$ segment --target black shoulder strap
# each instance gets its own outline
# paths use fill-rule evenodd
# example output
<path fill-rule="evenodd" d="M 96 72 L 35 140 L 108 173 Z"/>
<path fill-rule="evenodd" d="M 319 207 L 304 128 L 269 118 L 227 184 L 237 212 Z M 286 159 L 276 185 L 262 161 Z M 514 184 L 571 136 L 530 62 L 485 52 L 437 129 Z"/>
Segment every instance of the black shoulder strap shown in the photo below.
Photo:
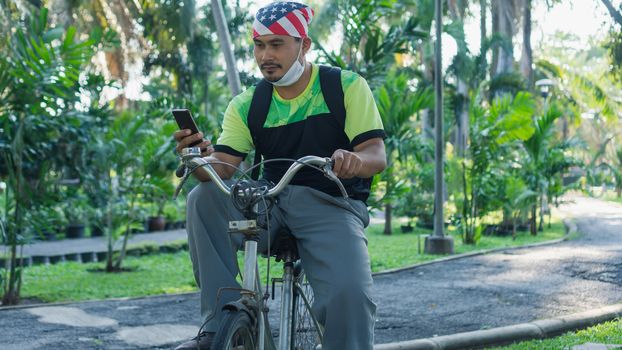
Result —
<path fill-rule="evenodd" d="M 261 154 L 258 148 L 258 143 L 259 137 L 267 116 L 271 102 L 273 87 L 274 86 L 263 78 L 256 86 L 250 106 L 247 118 L 248 127 L 255 147 L 255 156 L 253 166 L 261 162 Z M 253 169 L 251 176 L 252 179 L 257 180 L 260 172 L 260 167 L 258 167 Z"/>
<path fill-rule="evenodd" d="M 338 121 L 343 128 L 345 128 L 345 121 L 346 113 L 344 99 L 344 94 L 341 81 L 341 70 L 340 68 L 321 65 L 319 68 L 319 75 L 321 88 L 324 99 L 331 113 Z"/>
<path fill-rule="evenodd" d="M 258 164 L 261 160 L 261 154 L 258 148 L 258 141 L 270 107 L 273 89 L 273 85 L 263 78 L 256 86 L 250 106 L 247 118 L 249 128 L 255 147 L 255 154 L 254 165 Z M 323 96 L 332 115 L 337 119 L 341 126 L 345 128 L 345 120 L 346 114 L 344 100 L 344 94 L 341 82 L 341 70 L 336 67 L 325 66 L 321 65 L 319 71 L 320 84 Z M 251 177 L 256 180 L 259 176 L 260 170 L 258 167 L 252 170 Z"/>

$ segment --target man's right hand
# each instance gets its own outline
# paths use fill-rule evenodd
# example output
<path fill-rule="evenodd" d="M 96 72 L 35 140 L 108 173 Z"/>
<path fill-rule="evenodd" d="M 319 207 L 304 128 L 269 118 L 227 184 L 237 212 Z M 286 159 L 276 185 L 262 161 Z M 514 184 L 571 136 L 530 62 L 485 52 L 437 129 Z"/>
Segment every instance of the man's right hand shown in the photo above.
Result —
<path fill-rule="evenodd" d="M 211 141 L 203 139 L 203 133 L 199 132 L 191 135 L 191 130 L 187 129 L 177 131 L 172 135 L 177 143 L 176 150 L 179 155 L 183 149 L 187 147 L 194 142 L 199 140 L 203 140 L 200 144 L 194 145 L 201 148 L 201 156 L 204 157 L 211 155 L 214 151 L 214 149 L 211 145 Z"/>

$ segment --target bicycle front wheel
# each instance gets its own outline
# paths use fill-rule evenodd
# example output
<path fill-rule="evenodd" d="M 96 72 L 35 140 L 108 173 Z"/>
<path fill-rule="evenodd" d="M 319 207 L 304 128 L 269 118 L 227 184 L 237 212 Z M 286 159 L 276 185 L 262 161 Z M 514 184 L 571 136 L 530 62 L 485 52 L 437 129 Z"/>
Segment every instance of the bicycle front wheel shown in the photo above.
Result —
<path fill-rule="evenodd" d="M 215 336 L 212 348 L 214 349 L 231 350 L 254 350 L 256 339 L 255 335 L 256 333 L 249 315 L 245 312 L 241 311 L 225 311 L 222 318 L 219 329 Z"/>
<path fill-rule="evenodd" d="M 293 303 L 292 314 L 293 312 L 292 323 L 292 350 L 317 350 L 322 341 L 322 329 L 311 311 L 311 306 L 313 302 L 313 291 L 311 287 L 304 277 L 304 273 L 302 273 L 294 284 Z"/>

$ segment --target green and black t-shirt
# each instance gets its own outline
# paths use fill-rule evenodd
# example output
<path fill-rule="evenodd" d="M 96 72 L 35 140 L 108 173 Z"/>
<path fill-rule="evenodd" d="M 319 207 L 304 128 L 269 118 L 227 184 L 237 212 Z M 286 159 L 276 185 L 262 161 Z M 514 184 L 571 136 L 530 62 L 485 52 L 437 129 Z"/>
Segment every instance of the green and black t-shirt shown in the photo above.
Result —
<path fill-rule="evenodd" d="M 254 144 L 248 121 L 248 114 L 255 88 L 250 88 L 233 99 L 226 110 L 222 127 L 222 132 L 215 147 L 216 151 L 243 157 L 252 150 L 257 147 L 265 159 L 284 158 L 297 158 L 308 155 L 330 157 L 336 149 L 352 150 L 357 145 L 372 138 L 381 138 L 385 136 L 381 119 L 371 91 L 365 80 L 355 72 L 341 70 L 341 82 L 344 95 L 345 121 L 338 118 L 331 113 L 322 93 L 317 65 L 313 65 L 309 84 L 301 94 L 293 99 L 284 99 L 273 89 L 269 110 L 258 141 L 258 146 Z M 300 171 L 290 184 L 309 186 L 333 195 L 339 195 L 339 191 L 335 184 L 328 180 L 320 172 L 310 169 Z M 369 193 L 370 179 L 356 179 L 343 181 L 349 193 L 353 198 L 365 200 Z M 264 177 L 276 183 L 291 164 L 282 162 L 267 163 L 264 169 Z"/>

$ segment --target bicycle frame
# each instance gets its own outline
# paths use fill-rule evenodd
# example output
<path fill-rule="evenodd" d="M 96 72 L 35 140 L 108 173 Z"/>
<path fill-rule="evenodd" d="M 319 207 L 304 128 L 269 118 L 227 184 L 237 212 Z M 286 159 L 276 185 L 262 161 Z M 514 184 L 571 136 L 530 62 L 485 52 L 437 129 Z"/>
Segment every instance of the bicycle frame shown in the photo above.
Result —
<path fill-rule="evenodd" d="M 269 328 L 265 308 L 257 261 L 257 248 L 260 229 L 257 226 L 256 220 L 240 220 L 229 222 L 229 232 L 238 232 L 244 234 L 244 259 L 243 282 L 241 292 L 241 297 L 238 301 L 228 304 L 234 309 L 246 308 L 250 316 L 258 325 L 257 341 L 259 350 L 264 350 L 267 343 L 271 350 L 275 347 L 272 337 L 266 341 L 266 332 Z M 292 343 L 292 312 L 294 293 L 294 287 L 298 290 L 307 308 L 310 308 L 309 302 L 301 288 L 294 280 L 293 256 L 286 256 L 282 282 L 280 326 L 279 335 L 278 350 L 290 350 Z M 347 198 L 347 193 L 342 184 L 332 171 L 332 161 L 328 158 L 323 158 L 312 156 L 308 156 L 299 159 L 290 167 L 277 185 L 262 194 L 267 197 L 273 197 L 279 194 L 291 180 L 297 171 L 306 164 L 312 164 L 321 167 L 325 175 L 335 182 L 339 187 L 344 198 Z M 185 172 L 182 180 L 175 192 L 175 198 L 192 171 L 201 167 L 205 169 L 210 177 L 223 192 L 230 195 L 232 191 L 218 175 L 207 160 L 200 157 L 200 148 L 185 148 L 182 152 L 182 157 L 185 167 Z M 316 320 L 312 320 L 321 335 L 321 330 Z"/>
<path fill-rule="evenodd" d="M 292 342 L 292 318 L 293 296 L 293 282 L 294 272 L 292 258 L 293 257 L 289 256 L 286 258 L 282 280 L 282 289 L 281 300 L 280 317 L 279 340 L 279 350 L 289 350 Z"/>
<path fill-rule="evenodd" d="M 246 233 L 244 245 L 244 259 L 243 282 L 241 294 L 241 303 L 254 311 L 254 316 L 258 322 L 258 350 L 264 350 L 266 342 L 265 336 L 266 332 L 266 324 L 263 316 L 264 302 L 261 297 L 262 293 L 258 270 L 257 257 L 257 242 L 253 237 L 253 233 L 247 234 Z M 278 350 L 290 350 L 292 342 L 292 311 L 293 299 L 294 279 L 293 256 L 286 256 L 284 270 L 282 277 L 282 287 L 280 311 L 280 324 L 279 333 Z M 267 343 L 273 346 L 273 341 L 271 340 Z M 304 300 L 308 306 L 308 300 Z M 231 222 L 230 225 L 233 224 L 237 222 Z"/>

